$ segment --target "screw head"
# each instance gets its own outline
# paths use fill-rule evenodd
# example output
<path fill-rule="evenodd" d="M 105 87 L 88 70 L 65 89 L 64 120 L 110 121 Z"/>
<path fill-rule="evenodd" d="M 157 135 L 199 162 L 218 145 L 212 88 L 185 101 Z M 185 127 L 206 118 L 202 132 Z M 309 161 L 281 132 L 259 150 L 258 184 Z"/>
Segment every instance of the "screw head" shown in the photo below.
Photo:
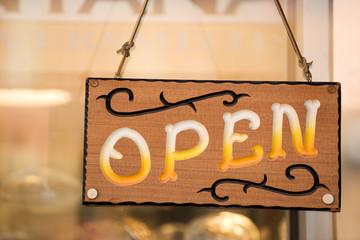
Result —
<path fill-rule="evenodd" d="M 93 87 L 97 87 L 99 84 L 98 80 L 96 80 L 92 79 L 91 81 L 90 79 L 90 85 Z"/>
<path fill-rule="evenodd" d="M 328 92 L 331 94 L 333 94 L 337 91 L 337 87 L 334 85 L 330 85 L 328 88 Z"/>
<path fill-rule="evenodd" d="M 90 188 L 89 190 L 88 188 L 87 194 L 88 198 L 92 200 L 96 198 L 98 195 L 98 193 L 96 189 L 92 188 Z"/>
<path fill-rule="evenodd" d="M 328 205 L 332 204 L 334 201 L 334 197 L 333 195 L 328 193 L 328 194 L 323 195 L 323 202 Z"/>

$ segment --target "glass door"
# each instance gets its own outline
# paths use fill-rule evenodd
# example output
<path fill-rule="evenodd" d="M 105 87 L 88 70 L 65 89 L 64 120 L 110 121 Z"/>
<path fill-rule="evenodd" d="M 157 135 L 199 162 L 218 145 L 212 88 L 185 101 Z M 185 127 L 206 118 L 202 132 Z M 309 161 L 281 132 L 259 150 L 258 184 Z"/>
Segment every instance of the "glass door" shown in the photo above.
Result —
<path fill-rule="evenodd" d="M 285 239 L 308 236 L 318 225 L 309 225 L 311 219 L 332 219 L 328 214 L 268 209 L 219 209 L 171 207 L 81 207 L 81 199 L 85 79 L 89 77 L 113 77 L 121 58 L 115 53 L 129 37 L 142 4 L 140 0 L 97 1 L 83 0 L 0 0 L 0 187 L 0 239 L 242 239 Z M 273 1 L 263 0 L 246 1 L 236 0 L 183 0 L 179 1 L 163 0 L 152 0 L 149 6 L 123 77 L 130 78 L 171 79 L 287 81 L 302 80 L 296 57 Z M 331 1 L 315 1 L 301 0 L 283 0 L 282 5 L 306 59 L 314 61 L 314 81 L 332 81 L 330 19 Z M 328 224 L 325 231 L 329 232 Z"/>

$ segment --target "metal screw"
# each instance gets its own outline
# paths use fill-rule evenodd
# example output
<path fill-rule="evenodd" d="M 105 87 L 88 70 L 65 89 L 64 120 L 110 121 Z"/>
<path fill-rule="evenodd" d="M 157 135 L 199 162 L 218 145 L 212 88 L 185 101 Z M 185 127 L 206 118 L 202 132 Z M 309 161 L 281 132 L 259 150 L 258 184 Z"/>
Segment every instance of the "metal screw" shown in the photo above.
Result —
<path fill-rule="evenodd" d="M 337 91 L 337 87 L 334 85 L 330 85 L 328 88 L 328 92 L 331 94 L 333 94 Z"/>
<path fill-rule="evenodd" d="M 334 201 L 334 197 L 333 195 L 328 193 L 328 194 L 323 195 L 323 202 L 328 205 L 332 204 Z"/>
<path fill-rule="evenodd" d="M 98 193 L 96 189 L 92 188 L 90 188 L 89 190 L 88 188 L 87 194 L 88 198 L 92 200 L 96 198 L 98 195 Z"/>
<path fill-rule="evenodd" d="M 93 87 L 97 87 L 99 84 L 98 80 L 90 80 L 90 85 Z"/>

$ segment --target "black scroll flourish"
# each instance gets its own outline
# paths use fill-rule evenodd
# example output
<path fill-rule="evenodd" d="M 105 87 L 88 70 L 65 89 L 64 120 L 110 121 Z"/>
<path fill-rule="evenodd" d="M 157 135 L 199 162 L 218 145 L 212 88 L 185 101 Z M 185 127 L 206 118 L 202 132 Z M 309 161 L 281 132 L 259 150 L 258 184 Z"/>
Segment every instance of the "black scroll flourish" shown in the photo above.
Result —
<path fill-rule="evenodd" d="M 210 192 L 212 197 L 219 202 L 225 202 L 229 200 L 228 196 L 221 197 L 216 194 L 216 189 L 219 185 L 227 183 L 244 185 L 243 191 L 246 195 L 248 188 L 252 187 L 285 195 L 292 196 L 302 196 L 309 195 L 315 192 L 319 188 L 324 188 L 328 190 L 330 189 L 323 184 L 320 183 L 318 175 L 314 169 L 311 166 L 303 164 L 296 164 L 288 167 L 285 172 L 285 176 L 290 180 L 294 180 L 296 178 L 290 173 L 296 169 L 303 169 L 307 171 L 312 175 L 314 183 L 312 187 L 306 190 L 300 191 L 290 191 L 274 187 L 268 186 L 266 185 L 267 181 L 267 177 L 265 173 L 263 180 L 259 183 L 244 180 L 236 179 L 220 179 L 214 182 L 210 188 L 204 188 L 198 191 L 198 193 L 203 192 Z"/>
<path fill-rule="evenodd" d="M 166 100 L 164 96 L 164 92 L 161 92 L 159 98 L 163 106 L 147 109 L 131 112 L 121 112 L 117 111 L 112 108 L 111 101 L 114 95 L 118 93 L 127 93 L 129 97 L 129 101 L 132 102 L 134 99 L 134 94 L 130 89 L 126 88 L 118 88 L 111 91 L 106 95 L 101 95 L 95 99 L 105 99 L 105 104 L 107 111 L 111 114 L 115 116 L 122 117 L 127 117 L 136 116 L 154 113 L 163 111 L 182 106 L 188 106 L 192 108 L 195 112 L 197 111 L 194 102 L 196 102 L 216 97 L 227 95 L 231 96 L 233 98 L 232 101 L 223 100 L 223 105 L 228 107 L 232 106 L 236 104 L 240 98 L 245 97 L 250 97 L 250 95 L 242 93 L 237 95 L 234 91 L 227 90 L 216 92 L 211 93 L 199 96 L 172 103 Z"/>

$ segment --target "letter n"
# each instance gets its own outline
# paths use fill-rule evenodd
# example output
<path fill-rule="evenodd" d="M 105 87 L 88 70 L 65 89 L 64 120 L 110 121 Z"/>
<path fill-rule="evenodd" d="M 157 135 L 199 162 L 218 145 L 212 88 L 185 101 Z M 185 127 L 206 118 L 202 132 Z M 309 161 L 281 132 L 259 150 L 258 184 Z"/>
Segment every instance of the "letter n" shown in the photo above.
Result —
<path fill-rule="evenodd" d="M 315 135 L 316 121 L 317 111 L 320 106 L 320 100 L 306 100 L 304 104 L 307 110 L 305 133 L 305 140 L 303 145 L 301 129 L 298 116 L 294 108 L 287 104 L 283 104 L 275 103 L 272 105 L 273 115 L 273 127 L 272 146 L 272 150 L 268 154 L 268 159 L 274 160 L 280 158 L 284 158 L 286 154 L 282 147 L 282 140 L 283 116 L 285 113 L 288 118 L 290 126 L 292 136 L 292 140 L 294 148 L 297 154 L 301 156 L 308 157 L 313 157 L 317 156 L 318 152 L 314 147 L 315 139 Z"/>

